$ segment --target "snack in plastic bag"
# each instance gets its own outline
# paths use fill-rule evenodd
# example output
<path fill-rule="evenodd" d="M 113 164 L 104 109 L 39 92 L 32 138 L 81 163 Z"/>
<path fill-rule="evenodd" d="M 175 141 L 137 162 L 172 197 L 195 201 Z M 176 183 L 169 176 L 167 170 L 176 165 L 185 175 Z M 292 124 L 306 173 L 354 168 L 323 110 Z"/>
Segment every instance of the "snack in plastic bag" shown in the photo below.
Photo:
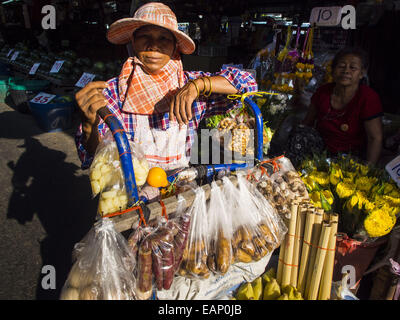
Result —
<path fill-rule="evenodd" d="M 137 298 L 136 293 L 136 282 L 133 273 L 136 262 L 125 238 L 115 230 L 113 223 L 110 219 L 105 218 L 97 222 L 81 242 L 76 244 L 74 250 L 74 255 L 77 259 L 72 268 L 62 290 L 60 300 L 133 300 Z"/>
<path fill-rule="evenodd" d="M 207 255 L 208 231 L 208 227 L 205 192 L 201 187 L 200 187 L 195 190 L 195 198 L 192 205 L 188 211 L 191 221 L 189 234 L 186 247 L 183 254 L 183 259 L 178 273 L 182 276 L 186 276 L 196 278 L 209 278 L 210 272 L 207 266 Z"/>
<path fill-rule="evenodd" d="M 228 208 L 228 212 L 231 212 L 232 218 L 233 236 L 231 242 L 234 255 L 234 261 L 247 263 L 259 260 L 273 250 L 272 246 L 268 244 L 262 226 L 263 222 L 260 213 L 249 195 L 249 192 L 244 192 L 243 185 L 241 189 L 236 188 L 230 180 L 226 176 L 223 179 L 223 193 L 225 197 Z"/>
<path fill-rule="evenodd" d="M 183 212 L 184 206 L 179 205 L 184 201 L 180 200 L 178 203 L 178 208 L 175 217 L 169 220 L 165 218 L 156 219 L 152 221 L 153 227 L 137 228 L 129 239 L 131 248 L 133 248 L 138 255 L 137 274 L 138 284 L 138 288 L 137 292 L 140 299 L 147 299 L 151 296 L 153 285 L 153 279 L 155 285 L 158 290 L 167 290 L 171 287 L 175 274 L 179 267 L 181 262 L 189 231 L 190 222 L 190 218 L 188 214 Z"/>
<path fill-rule="evenodd" d="M 115 185 L 123 183 L 123 174 L 120 163 L 119 155 L 116 143 L 110 130 L 101 141 L 96 151 L 95 156 L 91 165 L 89 175 L 91 183 L 93 197 L 94 197 L 106 188 L 110 189 Z M 135 178 L 137 186 L 141 186 L 145 184 L 148 172 L 149 172 L 149 165 L 142 150 L 131 141 L 129 141 L 132 154 L 132 161 L 135 174 Z"/>
<path fill-rule="evenodd" d="M 231 216 L 227 211 L 224 202 L 225 202 L 222 191 L 214 180 L 211 184 L 211 188 L 210 199 L 208 209 L 208 219 L 210 227 L 208 247 L 208 255 L 207 264 L 209 269 L 215 273 L 220 274 L 225 274 L 228 270 L 231 264 L 232 258 L 232 252 L 231 241 L 233 232 L 232 229 L 232 221 Z"/>
<path fill-rule="evenodd" d="M 279 247 L 287 232 L 287 228 L 285 223 L 277 212 L 261 193 L 258 191 L 257 187 L 246 180 L 243 175 L 239 175 L 238 177 L 240 189 L 243 192 L 248 192 L 248 195 L 252 200 L 260 215 L 261 222 L 259 224 L 259 228 L 267 242 L 270 245 L 275 249 Z"/>

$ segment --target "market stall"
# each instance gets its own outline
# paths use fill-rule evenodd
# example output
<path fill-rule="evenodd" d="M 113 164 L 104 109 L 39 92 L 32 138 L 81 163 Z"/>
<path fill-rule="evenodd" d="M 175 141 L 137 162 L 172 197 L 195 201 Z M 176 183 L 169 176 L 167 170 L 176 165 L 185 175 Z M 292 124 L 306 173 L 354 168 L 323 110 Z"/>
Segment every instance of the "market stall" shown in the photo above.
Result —
<path fill-rule="evenodd" d="M 127 138 L 120 122 L 105 109 L 98 112 L 112 133 L 101 141 L 88 173 L 93 198 L 98 204 L 96 224 L 73 249 L 74 262 L 59 299 L 66 300 L 334 300 L 357 299 L 357 292 L 365 275 L 374 271 L 383 277 L 382 262 L 371 269 L 385 249 L 397 239 L 400 202 L 400 188 L 382 167 L 369 165 L 353 155 L 327 156 L 324 143 L 314 128 L 299 125 L 317 88 L 323 84 L 332 82 L 332 54 L 352 40 L 346 32 L 317 26 L 295 12 L 290 21 L 282 15 L 283 10 L 263 8 L 258 10 L 253 7 L 239 17 L 235 8 L 220 19 L 205 17 L 208 12 L 203 5 L 196 9 L 177 0 L 174 6 L 185 8 L 177 11 L 189 21 L 180 27 L 189 33 L 194 24 L 202 31 L 197 52 L 183 59 L 184 66 L 214 71 L 229 63 L 251 71 L 256 77 L 259 91 L 248 95 L 233 95 L 227 98 L 242 101 L 241 107 L 227 114 L 210 117 L 199 127 L 208 129 L 212 134 L 206 137 L 223 157 L 221 162 L 196 165 L 167 172 L 161 168 L 150 166 L 141 149 Z M 54 105 L 73 104 L 71 95 L 93 80 L 107 80 L 119 74 L 126 53 L 115 55 L 107 49 L 99 55 L 82 45 L 54 46 L 57 50 L 47 50 L 42 47 L 32 47 L 26 42 L 2 43 L 0 50 L 0 63 L 10 69 L 4 72 L 6 91 L 19 81 L 42 81 L 43 86 L 28 90 L 26 85 L 22 90 L 32 112 L 37 104 L 47 104 L 49 115 L 53 106 L 42 98 L 53 99 Z M 96 21 L 101 21 L 100 31 L 117 12 L 111 4 L 105 5 L 85 10 L 85 19 L 101 13 Z M 397 247 L 381 260 L 392 261 L 392 271 L 399 258 Z M 399 129 L 395 116 L 386 114 L 385 120 L 392 124 L 391 135 Z M 231 53 L 245 43 L 249 44 L 246 53 L 240 57 Z M 53 95 L 55 88 L 69 89 L 69 97 Z M 56 129 L 44 123 L 45 132 Z M 263 27 L 254 27 L 261 22 Z"/>

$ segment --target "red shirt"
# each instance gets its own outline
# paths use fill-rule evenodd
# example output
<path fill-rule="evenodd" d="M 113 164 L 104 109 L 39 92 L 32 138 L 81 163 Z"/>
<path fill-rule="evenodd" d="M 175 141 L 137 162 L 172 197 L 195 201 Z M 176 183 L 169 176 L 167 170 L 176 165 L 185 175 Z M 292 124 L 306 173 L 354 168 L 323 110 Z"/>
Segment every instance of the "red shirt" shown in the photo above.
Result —
<path fill-rule="evenodd" d="M 325 143 L 328 150 L 333 153 L 359 151 L 366 147 L 366 134 L 363 122 L 383 115 L 383 109 L 378 94 L 372 89 L 365 85 L 361 85 L 352 99 L 342 110 L 336 110 L 331 107 L 330 98 L 334 87 L 334 83 L 330 83 L 319 87 L 310 100 L 317 110 L 317 129 L 321 135 Z"/>

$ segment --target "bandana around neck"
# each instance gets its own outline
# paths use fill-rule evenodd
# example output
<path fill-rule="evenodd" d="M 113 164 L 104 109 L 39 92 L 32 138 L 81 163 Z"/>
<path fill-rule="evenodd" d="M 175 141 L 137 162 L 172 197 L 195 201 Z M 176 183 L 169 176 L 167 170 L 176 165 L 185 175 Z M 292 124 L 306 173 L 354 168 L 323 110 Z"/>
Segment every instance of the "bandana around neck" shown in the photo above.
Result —
<path fill-rule="evenodd" d="M 119 92 L 120 100 L 123 104 L 122 111 L 130 113 L 145 115 L 165 113 L 169 111 L 169 105 L 172 97 L 178 89 L 182 87 L 184 83 L 184 76 L 182 63 L 179 55 L 174 55 L 169 61 L 157 74 L 153 74 L 147 73 L 141 61 L 135 57 L 131 57 L 127 59 L 122 68 L 118 81 Z"/>

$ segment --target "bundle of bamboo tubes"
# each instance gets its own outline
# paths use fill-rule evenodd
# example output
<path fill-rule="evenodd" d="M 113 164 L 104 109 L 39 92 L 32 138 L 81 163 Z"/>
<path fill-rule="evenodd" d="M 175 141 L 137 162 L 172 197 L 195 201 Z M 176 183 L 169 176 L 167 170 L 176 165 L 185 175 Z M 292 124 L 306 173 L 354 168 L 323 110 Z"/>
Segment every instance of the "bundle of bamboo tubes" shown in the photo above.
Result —
<path fill-rule="evenodd" d="M 311 300 L 329 300 L 330 296 L 334 263 L 336 244 L 336 239 L 338 220 L 338 215 L 334 213 L 328 214 L 321 209 L 315 208 L 307 199 L 300 202 L 293 201 L 291 207 L 291 215 L 285 222 L 287 225 L 288 231 L 284 240 L 281 244 L 277 272 L 277 281 L 283 287 L 287 285 L 291 285 L 301 292 L 304 299 Z"/>

